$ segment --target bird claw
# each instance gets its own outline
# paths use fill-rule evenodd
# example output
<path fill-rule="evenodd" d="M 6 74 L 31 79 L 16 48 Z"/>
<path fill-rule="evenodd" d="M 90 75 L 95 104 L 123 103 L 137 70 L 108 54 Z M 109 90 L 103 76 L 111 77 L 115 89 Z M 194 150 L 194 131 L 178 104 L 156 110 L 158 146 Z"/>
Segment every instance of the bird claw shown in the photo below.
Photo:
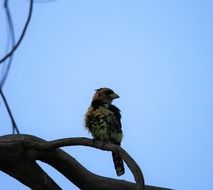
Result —
<path fill-rule="evenodd" d="M 104 148 L 107 143 L 106 141 L 102 141 L 93 139 L 94 143 L 95 144 L 100 147 Z"/>

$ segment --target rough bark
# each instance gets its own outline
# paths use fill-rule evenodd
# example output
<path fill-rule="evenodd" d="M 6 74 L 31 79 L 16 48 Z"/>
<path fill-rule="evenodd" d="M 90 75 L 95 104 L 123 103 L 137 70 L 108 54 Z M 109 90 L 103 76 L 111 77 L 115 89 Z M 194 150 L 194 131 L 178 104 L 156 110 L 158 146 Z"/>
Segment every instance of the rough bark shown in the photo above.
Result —
<path fill-rule="evenodd" d="M 127 152 L 118 146 L 111 144 L 104 144 L 85 138 L 69 138 L 54 140 L 49 142 L 37 137 L 29 135 L 8 135 L 0 137 L 0 170 L 15 178 L 25 185 L 34 190 L 61 190 L 60 186 L 54 182 L 51 178 L 36 162 L 37 159 L 48 164 L 55 168 L 80 189 L 85 190 L 145 190 L 165 190 L 167 189 L 151 186 L 144 186 L 144 181 L 142 173 L 136 162 L 129 156 Z M 65 146 L 77 146 L 77 145 L 94 147 L 103 150 L 112 151 L 118 153 L 129 167 L 135 178 L 136 183 L 100 176 L 89 171 L 71 156 L 59 148 Z"/>

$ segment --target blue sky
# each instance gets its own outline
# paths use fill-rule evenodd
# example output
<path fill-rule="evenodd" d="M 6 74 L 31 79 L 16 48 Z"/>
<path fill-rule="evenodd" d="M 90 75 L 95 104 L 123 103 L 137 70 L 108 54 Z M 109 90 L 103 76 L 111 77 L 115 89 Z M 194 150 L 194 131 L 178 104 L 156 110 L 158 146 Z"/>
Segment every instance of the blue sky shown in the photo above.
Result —
<path fill-rule="evenodd" d="M 147 184 L 184 190 L 212 189 L 213 163 L 212 139 L 213 109 L 213 92 L 212 88 L 213 78 L 213 31 L 212 22 L 213 18 L 212 1 L 154 0 L 145 1 L 141 0 L 89 0 L 73 1 L 58 0 L 51 3 L 35 3 L 33 16 L 26 35 L 21 45 L 15 54 L 12 67 L 4 89 L 20 130 L 23 133 L 35 135 L 48 140 L 67 137 L 90 136 L 84 127 L 83 118 L 95 89 L 101 87 L 110 87 L 122 97 L 114 102 L 122 111 L 122 120 L 124 135 L 122 146 L 128 151 L 141 167 Z M 91 171 L 104 176 L 116 177 L 111 158 L 111 154 L 93 149 L 81 147 L 67 147 L 65 149 Z M 29 1 L 24 0 L 20 1 L 11 0 L 10 4 L 15 26 L 16 40 L 20 34 L 28 12 Z M 15 180 L 0 172 L 0 178 L 1 188 L 5 190 L 15 189 L 19 190 L 28 189 Z M 5 54 L 6 40 L 5 15 L 2 0 L 1 4 L 0 19 L 1 44 L 0 53 L 1 57 Z M 1 135 L 11 133 L 11 123 L 1 102 L 0 106 L 1 124 Z M 64 189 L 77 189 L 53 169 L 42 164 Z M 128 171 L 120 178 L 133 181 L 132 174 Z"/>

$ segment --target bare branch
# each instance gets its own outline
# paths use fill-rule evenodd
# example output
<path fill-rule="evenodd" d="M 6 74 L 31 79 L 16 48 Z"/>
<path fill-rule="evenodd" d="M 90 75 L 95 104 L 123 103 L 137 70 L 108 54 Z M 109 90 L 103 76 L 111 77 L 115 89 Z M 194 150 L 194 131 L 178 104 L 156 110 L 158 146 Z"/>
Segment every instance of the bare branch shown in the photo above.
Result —
<path fill-rule="evenodd" d="M 17 133 L 18 134 L 20 133 L 15 121 L 15 120 L 12 113 L 6 98 L 4 94 L 3 89 L 2 89 L 7 78 L 12 63 L 13 55 L 10 56 L 7 64 L 6 62 L 4 65 L 6 69 L 0 82 L 0 96 L 1 96 L 5 106 L 10 118 L 12 125 L 12 132 L 13 134 Z M 7 21 L 9 33 L 10 33 L 10 37 L 12 42 L 12 46 L 14 46 L 15 42 L 15 36 L 13 22 L 10 11 L 8 4 L 8 0 L 5 0 L 4 2 L 4 6 L 5 8 Z"/>
<path fill-rule="evenodd" d="M 4 3 L 5 11 L 6 13 L 6 17 L 8 29 L 8 46 L 11 40 L 11 46 L 14 47 L 15 43 L 15 36 L 13 20 L 12 18 L 8 4 L 8 0 L 5 0 Z M 0 88 L 2 89 L 9 73 L 12 63 L 13 57 L 13 56 L 12 54 L 9 58 L 8 62 L 6 63 L 5 64 L 5 73 L 4 71 L 3 76 L 0 83 Z"/>
<path fill-rule="evenodd" d="M 104 144 L 101 142 L 96 141 L 86 138 L 63 138 L 65 139 L 60 139 L 52 141 L 47 142 L 42 144 L 38 144 L 37 143 L 36 148 L 46 150 L 52 150 L 58 148 L 58 147 L 69 146 L 77 145 L 86 146 L 97 148 L 103 150 L 111 151 L 116 153 L 120 155 L 130 169 L 133 174 L 137 185 L 137 189 L 140 190 L 144 189 L 144 179 L 141 171 L 138 165 L 137 164 L 129 154 L 123 149 L 119 146 L 114 144 L 107 143 L 109 144 Z"/>
<path fill-rule="evenodd" d="M 22 41 L 26 32 L 31 19 L 33 8 L 33 0 L 30 0 L 30 2 L 29 13 L 24 27 L 20 37 L 16 44 L 15 45 L 11 50 L 10 52 L 5 55 L 1 60 L 0 58 L 0 64 L 2 63 L 12 55 L 18 47 Z"/>
<path fill-rule="evenodd" d="M 9 161 L 6 158 L 3 162 L 1 158 L 0 167 L 0 169 L 9 175 L 12 176 L 27 186 L 28 186 L 34 190 L 61 190 L 61 189 L 40 167 L 35 161 L 31 160 L 24 155 L 26 154 L 16 154 L 18 157 L 15 159 L 17 160 Z"/>
<path fill-rule="evenodd" d="M 20 134 L 20 132 L 17 126 L 14 118 L 8 103 L 6 98 L 4 94 L 2 89 L 0 87 L 0 96 L 1 96 L 5 106 L 10 118 L 12 125 L 13 133 L 14 135 L 16 131 L 17 134 Z"/>
<path fill-rule="evenodd" d="M 26 135 L 8 135 L 0 137 L 0 155 L 4 155 L 0 157 L 0 168 L 3 172 L 7 173 L 21 182 L 26 185 L 35 190 L 51 189 L 56 190 L 60 189 L 55 182 L 53 182 L 51 178 L 45 174 L 45 172 L 35 164 L 35 160 L 39 160 L 44 162 L 52 166 L 66 177 L 81 190 L 135 190 L 139 189 L 137 184 L 126 181 L 109 178 L 97 175 L 89 171 L 70 155 L 59 149 L 55 149 L 61 146 L 76 145 L 89 146 L 97 148 L 104 150 L 114 151 L 117 153 L 119 153 L 127 164 L 132 166 L 132 160 L 128 161 L 129 155 L 125 151 L 121 149 L 121 150 L 111 144 L 104 144 L 85 138 L 75 138 L 61 139 L 53 141 L 48 142 L 44 140 L 34 136 Z M 168 189 L 151 186 L 145 186 L 145 190 L 168 190 Z M 43 187 L 35 187 L 35 185 L 39 183 L 32 176 L 36 169 L 36 176 L 40 179 L 39 184 L 43 184 Z M 24 172 L 21 166 L 26 161 L 28 170 Z M 47 179 L 48 183 L 42 183 L 42 179 Z M 51 184 L 53 188 L 49 188 L 49 184 Z M 11 170 L 13 167 L 18 169 Z M 13 163 L 12 168 L 10 163 Z M 139 190 L 143 190 L 143 187 Z M 21 175 L 23 179 L 20 178 Z"/>

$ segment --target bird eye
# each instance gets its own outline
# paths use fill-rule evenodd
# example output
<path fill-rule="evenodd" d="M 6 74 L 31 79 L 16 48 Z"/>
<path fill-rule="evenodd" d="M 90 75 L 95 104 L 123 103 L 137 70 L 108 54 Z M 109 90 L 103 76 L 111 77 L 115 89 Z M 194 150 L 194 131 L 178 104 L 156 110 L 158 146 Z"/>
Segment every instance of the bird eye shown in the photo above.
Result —
<path fill-rule="evenodd" d="M 104 94 L 109 95 L 115 93 L 111 90 L 108 90 L 104 92 L 106 93 Z"/>

